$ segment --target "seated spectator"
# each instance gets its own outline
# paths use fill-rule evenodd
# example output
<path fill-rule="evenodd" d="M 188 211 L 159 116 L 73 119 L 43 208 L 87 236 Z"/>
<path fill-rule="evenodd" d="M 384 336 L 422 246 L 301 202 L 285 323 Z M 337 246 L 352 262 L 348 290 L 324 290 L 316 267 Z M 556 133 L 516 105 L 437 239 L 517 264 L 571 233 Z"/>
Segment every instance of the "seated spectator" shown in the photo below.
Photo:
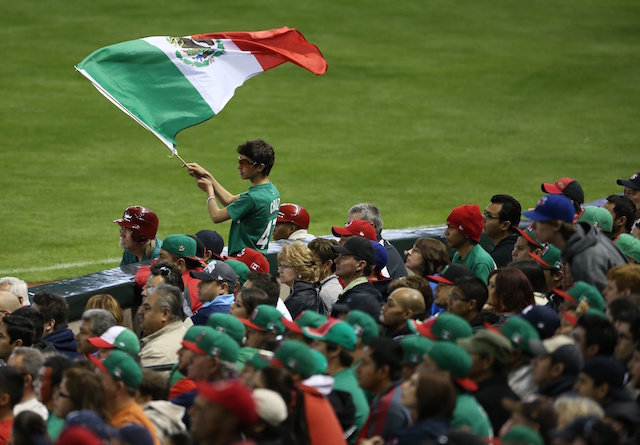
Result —
<path fill-rule="evenodd" d="M 97 349 L 97 358 L 104 359 L 107 357 L 116 349 L 123 351 L 136 358 L 140 352 L 140 346 L 138 338 L 133 331 L 130 330 L 121 326 L 113 326 L 108 329 L 99 337 L 91 337 L 87 339 L 88 343 Z"/>
<path fill-rule="evenodd" d="M 73 366 L 73 362 L 63 355 L 54 353 L 46 358 L 43 364 L 39 369 L 37 378 L 34 384 L 34 388 L 38 397 L 38 400 L 46 406 L 48 410 L 47 429 L 49 438 L 53 441 L 57 440 L 64 425 L 64 418 L 60 418 L 55 416 L 53 408 L 55 395 L 58 390 L 63 377 L 63 372 L 67 369 Z"/>
<path fill-rule="evenodd" d="M 372 339 L 379 337 L 380 331 L 376 320 L 375 320 L 367 313 L 356 309 L 349 312 L 345 319 L 345 321 L 353 326 L 358 339 L 354 353 L 354 364 L 351 368 L 355 369 L 360 361 L 366 346 Z"/>
<path fill-rule="evenodd" d="M 542 191 L 551 195 L 561 195 L 567 198 L 571 202 L 575 216 L 577 217 L 581 212 L 584 201 L 584 192 L 580 184 L 575 180 L 571 178 L 560 178 L 552 184 L 550 183 L 545 183 L 541 184 L 541 189 Z"/>
<path fill-rule="evenodd" d="M 611 235 L 611 239 L 615 240 L 623 233 L 629 234 L 633 227 L 634 221 L 637 219 L 636 214 L 637 212 L 636 205 L 629 197 L 614 194 L 607 197 L 604 205 L 604 209 L 608 210 L 611 214 L 613 218 L 613 229 Z"/>
<path fill-rule="evenodd" d="M 524 260 L 529 258 L 529 252 L 533 255 L 540 255 L 541 251 L 543 250 L 544 246 L 538 242 L 533 231 L 530 226 L 523 230 L 517 227 L 515 229 L 519 235 L 514 245 L 512 253 L 512 261 Z"/>
<path fill-rule="evenodd" d="M 247 318 L 251 315 L 257 306 L 262 305 L 271 305 L 275 307 L 276 306 L 272 304 L 273 298 L 266 293 L 262 288 L 252 288 L 250 283 L 250 287 L 244 287 L 235 297 L 234 301 L 231 305 L 230 310 L 230 315 L 240 319 Z"/>
<path fill-rule="evenodd" d="M 60 419 L 65 419 L 70 412 L 84 409 L 93 411 L 105 422 L 109 417 L 109 413 L 107 409 L 107 403 L 104 390 L 99 377 L 93 370 L 77 367 L 72 367 L 66 369 L 63 373 L 63 377 L 61 382 L 53 397 L 53 412 L 56 417 Z"/>
<path fill-rule="evenodd" d="M 434 303 L 437 307 L 437 311 L 431 315 L 441 312 L 447 308 L 450 291 L 456 280 L 464 276 L 475 276 L 472 271 L 463 265 L 455 264 L 449 264 L 437 275 L 429 275 L 426 277 L 432 285 L 435 284 L 434 291 Z"/>
<path fill-rule="evenodd" d="M 554 407 L 557 418 L 557 429 L 563 429 L 575 419 L 581 417 L 591 417 L 600 419 L 604 419 L 605 415 L 603 408 L 591 398 L 577 396 L 574 394 L 569 394 L 558 397 L 554 402 Z"/>
<path fill-rule="evenodd" d="M 441 273 L 446 266 L 450 263 L 445 244 L 438 240 L 431 238 L 418 238 L 411 249 L 405 251 L 406 259 L 405 265 L 414 275 L 425 279 L 429 276 L 435 276 Z M 429 315 L 433 315 L 445 309 L 446 305 L 443 307 L 437 306 L 434 301 L 429 308 Z M 431 284 L 432 290 L 432 294 L 435 292 L 436 284 L 435 282 Z"/>
<path fill-rule="evenodd" d="M 335 262 L 339 254 L 331 248 L 338 245 L 337 241 L 324 238 L 316 238 L 307 245 L 314 255 L 319 272 L 319 277 L 318 279 L 320 284 L 319 295 L 328 311 L 331 312 L 333 305 L 337 300 L 343 289 L 335 272 L 336 269 Z"/>
<path fill-rule="evenodd" d="M 31 347 L 34 336 L 34 330 L 33 323 L 28 319 L 15 315 L 6 315 L 0 323 L 0 359 L 6 364 L 10 356 L 14 349 L 21 346 Z"/>
<path fill-rule="evenodd" d="M 77 351 L 77 346 L 74 333 L 67 326 L 69 311 L 69 306 L 64 298 L 47 292 L 42 292 L 34 295 L 32 307 L 43 314 L 45 320 L 43 340 L 51 343 L 57 351 L 66 355 L 71 359 L 81 358 L 82 357 Z"/>
<path fill-rule="evenodd" d="M 273 238 L 275 241 L 284 240 L 294 241 L 309 238 L 314 238 L 314 235 L 309 234 L 308 231 L 310 220 L 309 213 L 301 205 L 285 203 L 280 205 L 275 227 L 273 233 Z"/>
<path fill-rule="evenodd" d="M 229 313 L 230 307 L 234 299 L 233 291 L 235 287 L 238 278 L 232 267 L 222 261 L 217 260 L 213 260 L 206 266 L 202 272 L 191 272 L 191 276 L 199 280 L 198 286 L 198 300 L 203 304 L 200 308 L 191 318 L 194 325 L 205 325 L 210 315 L 214 313 Z"/>
<path fill-rule="evenodd" d="M 508 267 L 517 269 L 523 272 L 530 284 L 531 284 L 534 296 L 535 305 L 545 305 L 549 303 L 549 300 L 547 296 L 547 283 L 545 274 L 542 265 L 529 257 L 526 259 L 516 261 L 509 263 Z"/>
<path fill-rule="evenodd" d="M 613 239 L 612 235 L 613 225 L 613 218 L 611 213 L 607 210 L 603 208 L 595 206 L 585 206 L 580 216 L 577 220 L 577 222 L 585 222 L 596 228 L 600 228 L 605 235 L 611 239 Z"/>
<path fill-rule="evenodd" d="M 28 294 L 28 286 L 26 282 L 18 278 L 14 277 L 2 277 L 0 280 L 0 291 L 4 291 L 9 292 L 13 294 L 17 297 L 19 301 L 21 306 L 30 306 L 30 302 Z"/>
<path fill-rule="evenodd" d="M 538 256 L 531 253 L 530 258 L 537 262 L 542 266 L 546 282 L 546 291 L 547 297 L 551 297 L 553 294 L 553 289 L 559 288 L 564 289 L 564 279 L 563 264 L 561 260 L 561 251 L 551 244 L 547 243 Z"/>
<path fill-rule="evenodd" d="M 555 333 L 560 326 L 560 320 L 557 312 L 552 308 L 548 306 L 539 306 L 531 305 L 523 310 L 521 314 L 522 318 L 528 322 L 531 326 L 535 328 L 539 335 L 540 339 L 544 340 L 553 337 Z"/>
<path fill-rule="evenodd" d="M 288 409 L 286 403 L 280 394 L 272 390 L 261 388 L 257 388 L 252 391 L 252 396 L 256 405 L 257 412 L 260 419 L 253 427 L 249 435 L 259 443 L 271 443 L 278 444 L 282 439 L 282 426 L 288 416 Z"/>
<path fill-rule="evenodd" d="M 217 231 L 204 229 L 197 232 L 196 231 L 195 238 L 201 241 L 205 247 L 204 255 L 202 259 L 207 263 L 211 260 L 223 260 L 222 256 L 222 252 L 224 248 L 224 239 Z"/>
<path fill-rule="evenodd" d="M 6 315 L 10 314 L 14 312 L 21 307 L 19 300 L 13 293 L 6 291 L 0 291 L 0 320 Z"/>
<path fill-rule="evenodd" d="M 291 315 L 284 302 L 279 296 L 281 287 L 276 278 L 276 277 L 267 272 L 253 271 L 249 273 L 249 274 L 243 288 L 247 288 L 255 287 L 263 290 L 266 294 L 266 300 L 259 302 L 246 302 L 248 315 L 258 304 L 269 304 L 275 306 L 284 316 L 287 320 L 292 321 Z M 236 300 L 237 302 L 238 293 L 236 295 Z M 245 316 L 238 318 L 247 318 Z"/>
<path fill-rule="evenodd" d="M 483 232 L 490 238 L 494 245 L 491 255 L 497 267 L 505 267 L 508 263 L 512 261 L 512 253 L 514 249 L 514 245 L 518 238 L 518 233 L 515 229 L 519 225 L 521 217 L 521 205 L 516 199 L 509 195 L 499 194 L 492 197 L 490 202 L 483 212 Z"/>
<path fill-rule="evenodd" d="M 386 329 L 384 336 L 388 338 L 395 338 L 400 336 L 409 335 L 413 333 L 408 326 L 408 320 L 420 320 L 424 318 L 426 309 L 424 296 L 418 291 L 410 288 L 399 288 L 391 293 L 387 301 L 382 307 L 381 311 L 382 313 L 381 320 Z"/>
<path fill-rule="evenodd" d="M 446 221 L 447 227 L 444 233 L 448 246 L 456 251 L 451 262 L 454 264 L 462 264 L 469 268 L 472 272 L 486 284 L 488 281 L 489 275 L 496 267 L 494 260 L 479 244 L 481 235 L 483 230 L 483 217 L 478 206 L 474 205 L 464 205 L 453 209 Z"/>
<path fill-rule="evenodd" d="M 640 237 L 628 234 L 621 234 L 614 242 L 614 243 L 626 257 L 629 263 L 636 264 L 640 264 Z"/>
<path fill-rule="evenodd" d="M 532 285 L 521 270 L 513 268 L 505 268 L 493 271 L 489 276 L 488 295 L 487 306 L 499 314 L 516 314 L 521 312 L 527 307 L 535 303 Z"/>
<path fill-rule="evenodd" d="M 169 389 L 168 380 L 162 374 L 149 370 L 144 370 L 142 381 L 136 393 L 136 402 L 141 405 L 145 413 L 149 419 L 154 425 L 158 439 L 163 444 L 166 437 L 182 432 L 187 430 L 182 420 L 185 413 L 185 408 L 168 401 L 169 393 Z"/>
<path fill-rule="evenodd" d="M 117 325 L 124 326 L 124 319 L 122 309 L 120 304 L 116 298 L 109 294 L 98 294 L 93 296 L 88 300 L 84 310 L 86 311 L 92 309 L 103 309 L 111 313 L 115 319 Z"/>
<path fill-rule="evenodd" d="M 632 174 L 629 180 L 618 179 L 617 184 L 624 187 L 624 196 L 632 200 L 636 207 L 636 218 L 640 218 L 640 172 Z"/>
<path fill-rule="evenodd" d="M 583 360 L 587 360 L 597 356 L 611 356 L 614 354 L 617 338 L 617 333 L 613 324 L 608 318 L 594 314 L 587 313 L 577 319 L 577 323 L 571 332 L 570 335 L 576 342 L 580 349 Z"/>
<path fill-rule="evenodd" d="M 150 209 L 140 206 L 132 206 L 127 208 L 122 218 L 112 221 L 120 226 L 120 248 L 124 249 L 123 257 L 121 262 L 121 266 L 147 260 L 157 258 L 162 244 L 161 240 L 156 237 L 158 226 L 158 219 L 155 213 Z"/>
<path fill-rule="evenodd" d="M 15 415 L 12 427 L 10 443 L 13 445 L 44 445 L 50 443 L 47 434 L 47 425 L 45 420 L 37 413 L 27 410 Z"/>
<path fill-rule="evenodd" d="M 624 388 L 625 373 L 625 369 L 623 365 L 613 357 L 597 356 L 586 360 L 581 369 L 576 382 L 573 388 L 578 395 L 591 398 L 597 402 L 606 410 L 616 406 L 625 405 L 632 400 L 631 394 Z"/>
<path fill-rule="evenodd" d="M 0 367 L 0 444 L 5 444 L 9 443 L 14 418 L 13 411 L 14 407 L 19 403 L 23 395 L 23 378 L 19 371 L 11 367 Z"/>
<path fill-rule="evenodd" d="M 246 328 L 246 334 L 245 345 L 249 347 L 271 350 L 277 345 L 277 337 L 286 331 L 281 319 L 283 316 L 276 308 L 270 305 L 258 305 L 250 314 L 248 318 L 239 318 Z M 263 291 L 251 288 L 242 291 L 244 293 L 250 294 Z"/>
<path fill-rule="evenodd" d="M 575 383 L 582 364 L 582 359 L 579 348 L 570 337 L 563 335 L 559 335 L 537 343 L 531 342 L 532 349 L 536 355 L 533 361 L 533 380 L 539 387 L 538 393 L 550 397 L 557 397 L 572 390 Z"/>
<path fill-rule="evenodd" d="M 23 388 L 23 396 L 20 401 L 14 408 L 14 417 L 24 411 L 32 411 L 37 414 L 46 422 L 49 415 L 47 407 L 39 401 L 35 389 L 35 380 L 37 379 L 39 370 L 44 362 L 44 356 L 38 349 L 25 347 L 19 347 L 14 349 L 6 365 L 17 369 L 23 376 L 24 381 Z"/>
<path fill-rule="evenodd" d="M 447 311 L 462 318 L 468 322 L 472 328 L 483 328 L 487 317 L 486 312 L 481 310 L 487 302 L 488 296 L 488 290 L 484 283 L 478 278 L 473 276 L 459 278 L 451 289 L 448 300 Z"/>
<path fill-rule="evenodd" d="M 554 444 L 565 445 L 579 443 L 583 443 L 591 445 L 614 445 L 619 443 L 619 436 L 612 426 L 599 419 L 591 417 L 580 417 L 575 419 L 564 428 L 554 431 L 551 435 Z"/>
<path fill-rule="evenodd" d="M 511 413 L 511 417 L 504 425 L 500 432 L 501 438 L 514 426 L 521 425 L 526 426 L 540 433 L 543 439 L 545 444 L 551 443 L 550 436 L 551 431 L 555 430 L 558 424 L 558 414 L 555 409 L 553 400 L 544 396 L 534 395 L 521 401 L 517 401 L 507 398 L 503 399 L 502 403 L 507 410 Z"/>
<path fill-rule="evenodd" d="M 278 254 L 278 270 L 280 282 L 288 286 L 291 290 L 285 301 L 285 305 L 294 319 L 302 310 L 312 310 L 323 314 L 327 311 L 314 284 L 318 281 L 319 273 L 314 256 L 310 249 L 303 243 L 299 241 L 292 244 L 286 244 Z"/>
<path fill-rule="evenodd" d="M 438 315 L 433 316 L 425 320 L 421 323 L 417 322 L 409 321 L 409 325 L 414 331 L 426 337 L 431 340 L 438 341 L 455 342 L 459 339 L 470 337 L 474 334 L 471 326 L 466 320 L 459 316 L 449 312 L 444 312 Z"/>
<path fill-rule="evenodd" d="M 77 345 L 77 352 L 84 355 L 89 355 L 97 352 L 97 348 L 90 344 L 87 340 L 88 338 L 99 337 L 109 328 L 118 324 L 115 318 L 111 313 L 104 309 L 88 309 L 82 314 L 81 323 L 75 338 Z"/>
<path fill-rule="evenodd" d="M 183 321 L 183 311 L 180 301 L 180 292 L 178 288 L 165 284 L 163 284 L 148 290 L 147 298 L 140 308 L 140 325 L 145 335 L 141 340 L 140 359 L 142 366 L 173 363 L 177 361 L 177 352 L 186 331 Z"/>
<path fill-rule="evenodd" d="M 640 311 L 637 307 L 633 309 L 619 313 L 612 319 L 618 335 L 615 351 L 616 358 L 625 364 L 631 359 L 635 345 L 640 339 Z"/>
<path fill-rule="evenodd" d="M 534 355 L 530 346 L 530 341 L 535 341 L 540 339 L 538 332 L 529 322 L 518 316 L 508 317 L 508 320 L 499 328 L 503 335 L 509 339 L 513 348 L 507 367 L 507 376 L 510 388 L 522 399 L 535 393 L 537 388 L 533 381 L 531 361 Z"/>
<path fill-rule="evenodd" d="M 622 264 L 624 265 L 613 266 L 607 273 L 607 283 L 602 292 L 604 298 L 607 306 L 614 300 L 623 296 L 631 294 L 640 294 L 640 265 L 636 264 Z"/>

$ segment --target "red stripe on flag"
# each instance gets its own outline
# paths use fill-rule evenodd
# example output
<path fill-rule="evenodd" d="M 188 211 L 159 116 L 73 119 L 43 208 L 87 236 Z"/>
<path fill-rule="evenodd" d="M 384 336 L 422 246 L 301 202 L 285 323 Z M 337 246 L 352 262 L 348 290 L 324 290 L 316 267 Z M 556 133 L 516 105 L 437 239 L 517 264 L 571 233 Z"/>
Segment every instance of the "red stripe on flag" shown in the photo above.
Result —
<path fill-rule="evenodd" d="M 301 33 L 294 28 L 282 27 L 283 28 L 254 32 L 227 32 L 193 35 L 192 39 L 230 39 L 243 51 L 248 51 L 252 53 L 265 71 L 288 61 L 308 70 L 317 75 L 322 75 L 327 71 L 328 65 L 319 49 L 314 45 L 308 42 Z"/>

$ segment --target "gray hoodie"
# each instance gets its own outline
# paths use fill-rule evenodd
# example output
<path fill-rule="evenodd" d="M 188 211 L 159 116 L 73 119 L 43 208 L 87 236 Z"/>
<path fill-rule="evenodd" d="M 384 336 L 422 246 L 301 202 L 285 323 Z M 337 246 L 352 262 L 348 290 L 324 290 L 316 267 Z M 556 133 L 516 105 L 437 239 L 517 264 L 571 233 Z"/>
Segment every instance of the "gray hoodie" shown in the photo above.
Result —
<path fill-rule="evenodd" d="M 187 430 L 182 420 L 185 412 L 185 408 L 167 401 L 161 400 L 156 400 L 145 403 L 142 407 L 145 413 L 154 425 L 156 430 L 156 435 L 160 443 L 164 443 L 165 438 L 171 435 Z"/>
<path fill-rule="evenodd" d="M 570 237 L 562 253 L 562 258 L 569 263 L 574 281 L 584 281 L 593 285 L 601 292 L 607 284 L 606 274 L 611 267 L 628 262 L 625 256 L 599 228 L 595 228 L 586 222 L 577 222 L 576 227 L 576 233 Z"/>

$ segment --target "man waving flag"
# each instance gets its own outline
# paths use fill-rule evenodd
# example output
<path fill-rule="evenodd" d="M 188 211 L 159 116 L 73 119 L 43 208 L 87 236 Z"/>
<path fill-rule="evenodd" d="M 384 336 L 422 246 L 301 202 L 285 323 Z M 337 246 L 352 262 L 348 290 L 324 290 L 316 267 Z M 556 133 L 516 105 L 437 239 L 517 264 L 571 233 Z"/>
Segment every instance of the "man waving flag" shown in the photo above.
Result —
<path fill-rule="evenodd" d="M 154 134 L 175 154 L 175 136 L 179 131 L 207 120 L 220 112 L 233 95 L 236 89 L 251 77 L 285 62 L 291 62 L 318 75 L 324 74 L 327 69 L 326 61 L 317 47 L 307 42 L 303 35 L 295 29 L 283 28 L 257 32 L 227 32 L 195 35 L 186 37 L 151 37 L 115 44 L 95 51 L 76 66 L 77 70 L 91 81 L 98 90 L 123 111 Z"/>

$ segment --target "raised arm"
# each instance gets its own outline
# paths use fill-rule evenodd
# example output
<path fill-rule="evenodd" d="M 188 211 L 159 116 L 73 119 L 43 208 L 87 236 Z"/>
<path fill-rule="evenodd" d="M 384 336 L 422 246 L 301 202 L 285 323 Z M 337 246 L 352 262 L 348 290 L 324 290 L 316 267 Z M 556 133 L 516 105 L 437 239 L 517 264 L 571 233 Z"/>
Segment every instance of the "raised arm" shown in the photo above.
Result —
<path fill-rule="evenodd" d="M 223 222 L 230 219 L 229 213 L 225 206 L 224 208 L 220 208 L 216 200 L 216 197 L 214 193 L 214 188 L 212 182 L 208 178 L 204 177 L 198 177 L 197 180 L 198 187 L 207 193 L 207 201 L 206 201 L 211 220 L 215 223 Z"/>
<path fill-rule="evenodd" d="M 238 199 L 239 195 L 233 195 L 228 191 L 215 179 L 211 173 L 196 163 L 189 163 L 185 165 L 188 168 L 189 174 L 197 180 L 204 178 L 210 182 L 213 188 L 212 196 L 216 197 L 225 208 L 227 206 Z M 208 190 L 203 189 L 206 193 Z M 198 185 L 201 189 L 200 184 Z"/>

